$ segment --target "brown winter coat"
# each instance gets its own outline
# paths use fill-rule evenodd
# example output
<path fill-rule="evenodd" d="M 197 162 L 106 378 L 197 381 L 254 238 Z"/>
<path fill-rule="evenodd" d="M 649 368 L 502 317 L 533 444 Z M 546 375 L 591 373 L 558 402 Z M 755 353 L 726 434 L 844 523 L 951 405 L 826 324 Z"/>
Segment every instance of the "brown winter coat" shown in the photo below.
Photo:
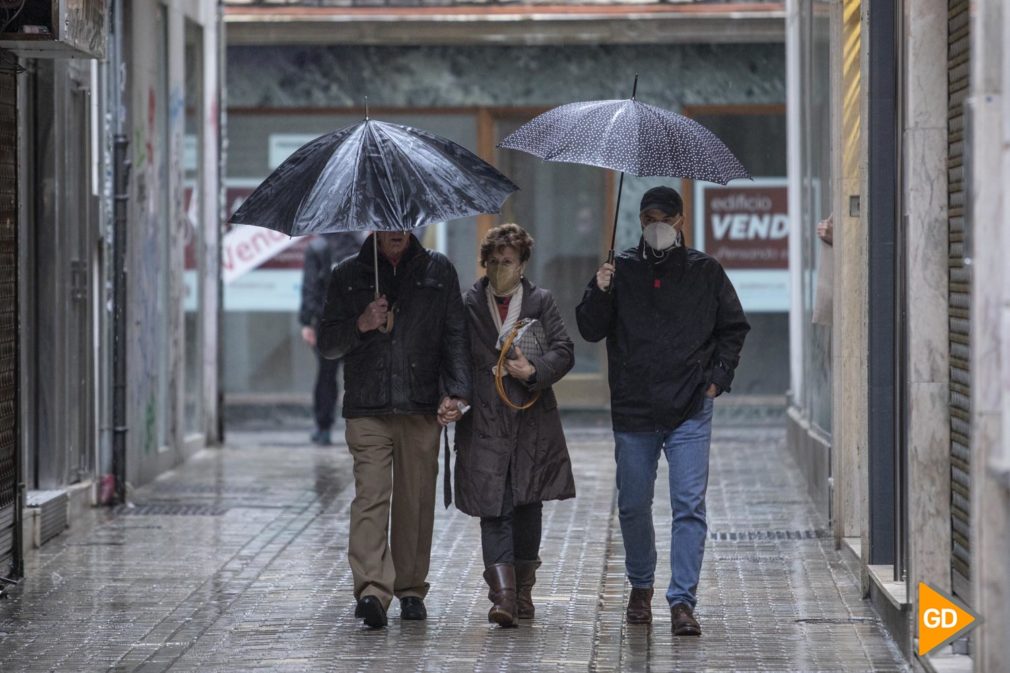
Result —
<path fill-rule="evenodd" d="M 573 343 L 567 334 L 561 315 L 549 291 L 537 288 L 524 279 L 524 295 L 520 318 L 536 318 L 542 323 L 549 343 L 548 350 L 540 357 L 528 357 L 536 370 L 536 382 L 528 387 L 511 377 L 505 379 L 507 391 L 514 402 L 524 403 L 535 390 L 542 391 L 539 400 L 526 411 L 516 411 L 506 406 L 497 394 L 492 369 L 498 358 L 496 346 L 498 335 L 488 307 L 486 289 L 488 280 L 480 279 L 464 296 L 464 308 L 468 320 L 473 388 L 472 408 L 456 426 L 455 503 L 460 510 L 473 516 L 496 517 L 501 515 L 506 477 L 511 465 L 514 506 L 575 497 L 575 488 L 567 446 L 552 386 L 572 368 L 574 362 Z"/>

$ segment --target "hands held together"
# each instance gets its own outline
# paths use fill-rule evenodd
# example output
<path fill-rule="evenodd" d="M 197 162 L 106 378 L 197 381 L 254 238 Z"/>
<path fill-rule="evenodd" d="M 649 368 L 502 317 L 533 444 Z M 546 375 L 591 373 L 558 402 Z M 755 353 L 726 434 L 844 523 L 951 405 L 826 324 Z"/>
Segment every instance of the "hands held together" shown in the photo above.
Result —
<path fill-rule="evenodd" d="M 440 403 L 437 414 L 438 422 L 444 427 L 451 423 L 456 422 L 463 417 L 464 411 L 469 405 L 466 400 L 445 396 Z"/>

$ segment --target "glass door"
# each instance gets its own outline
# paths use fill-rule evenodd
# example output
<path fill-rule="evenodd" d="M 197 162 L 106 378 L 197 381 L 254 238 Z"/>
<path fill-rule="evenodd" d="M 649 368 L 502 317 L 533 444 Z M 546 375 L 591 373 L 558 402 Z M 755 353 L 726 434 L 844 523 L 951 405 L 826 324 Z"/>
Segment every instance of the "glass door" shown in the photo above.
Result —
<path fill-rule="evenodd" d="M 579 336 L 574 312 L 589 281 L 606 256 L 612 220 L 613 173 L 600 168 L 564 163 L 548 163 L 523 152 L 500 149 L 495 154 L 495 165 L 521 188 L 506 203 L 496 223 L 514 222 L 526 229 L 536 241 L 526 274 L 534 284 L 550 290 L 554 295 L 575 348 L 575 365 L 572 372 L 556 386 L 560 403 L 570 406 L 604 407 L 609 396 L 605 376 L 605 348 L 600 344 L 589 343 Z M 493 139 L 496 144 L 531 118 L 532 114 L 495 114 Z"/>

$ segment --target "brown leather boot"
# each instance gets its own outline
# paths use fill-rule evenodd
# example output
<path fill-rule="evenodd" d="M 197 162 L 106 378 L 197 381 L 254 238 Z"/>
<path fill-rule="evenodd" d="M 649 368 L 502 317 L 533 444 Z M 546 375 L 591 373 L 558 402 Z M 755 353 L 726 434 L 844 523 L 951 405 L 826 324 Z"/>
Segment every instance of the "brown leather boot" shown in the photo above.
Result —
<path fill-rule="evenodd" d="M 539 559 L 532 561 L 526 561 L 516 560 L 515 565 L 517 588 L 517 614 L 519 619 L 533 619 L 535 615 L 535 607 L 533 603 L 531 593 L 536 581 L 536 571 L 541 565 L 541 561 Z"/>
<path fill-rule="evenodd" d="M 701 627 L 694 617 L 691 607 L 683 603 L 677 603 L 671 607 L 671 627 L 673 635 L 678 636 L 701 636 Z"/>
<path fill-rule="evenodd" d="M 515 626 L 516 612 L 516 580 L 515 567 L 510 564 L 495 564 L 487 568 L 484 573 L 484 577 L 490 588 L 488 596 L 493 605 L 488 614 L 489 621 L 503 627 Z"/>
<path fill-rule="evenodd" d="M 632 588 L 626 611 L 627 623 L 632 624 L 652 624 L 652 617 L 651 603 L 653 596 L 653 588 Z"/>

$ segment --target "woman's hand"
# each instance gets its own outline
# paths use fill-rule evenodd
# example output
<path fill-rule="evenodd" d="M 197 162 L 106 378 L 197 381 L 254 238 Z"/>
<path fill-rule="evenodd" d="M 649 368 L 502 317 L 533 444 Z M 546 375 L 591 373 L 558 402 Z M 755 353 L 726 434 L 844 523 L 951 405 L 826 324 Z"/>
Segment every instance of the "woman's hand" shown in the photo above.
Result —
<path fill-rule="evenodd" d="M 468 406 L 466 401 L 446 396 L 442 400 L 439 406 L 437 414 L 438 421 L 442 426 L 446 426 L 461 419 L 463 415 L 462 409 Z"/>
<path fill-rule="evenodd" d="M 515 359 L 507 359 L 505 362 L 505 367 L 508 374 L 524 382 L 529 380 L 535 372 L 535 368 L 529 361 L 517 345 L 514 349 L 517 356 Z"/>

